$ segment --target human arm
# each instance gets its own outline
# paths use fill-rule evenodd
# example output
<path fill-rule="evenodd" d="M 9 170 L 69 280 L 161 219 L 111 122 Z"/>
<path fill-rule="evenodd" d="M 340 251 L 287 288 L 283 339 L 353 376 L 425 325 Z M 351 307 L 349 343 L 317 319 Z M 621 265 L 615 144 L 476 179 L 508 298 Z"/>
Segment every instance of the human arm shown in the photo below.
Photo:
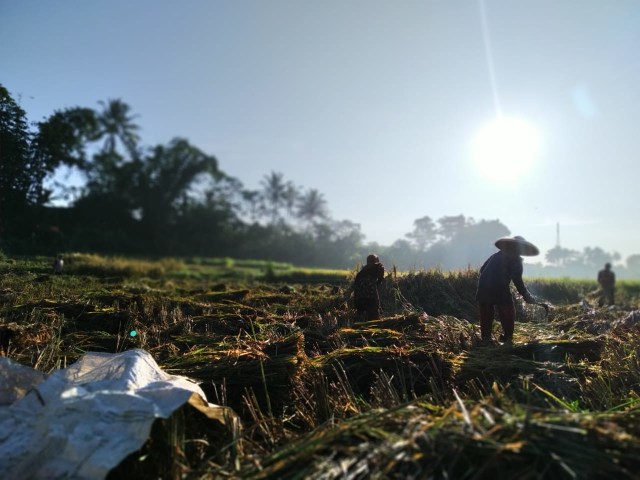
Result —
<path fill-rule="evenodd" d="M 522 296 L 526 303 L 536 303 L 535 298 L 531 294 L 526 287 L 522 278 L 523 272 L 522 258 L 518 257 L 511 260 L 508 265 L 509 273 L 512 280 L 517 290 Z"/>

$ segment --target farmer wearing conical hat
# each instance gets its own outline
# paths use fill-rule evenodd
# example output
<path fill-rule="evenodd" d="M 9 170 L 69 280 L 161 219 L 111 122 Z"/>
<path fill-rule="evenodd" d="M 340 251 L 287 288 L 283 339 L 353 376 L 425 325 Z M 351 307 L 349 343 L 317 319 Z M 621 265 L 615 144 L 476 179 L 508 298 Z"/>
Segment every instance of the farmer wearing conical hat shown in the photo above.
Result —
<path fill-rule="evenodd" d="M 358 273 L 355 278 L 353 286 L 355 307 L 359 315 L 363 316 L 368 320 L 380 319 L 382 311 L 378 291 L 378 285 L 383 281 L 385 270 L 377 255 L 371 254 L 367 258 L 367 263 Z"/>
<path fill-rule="evenodd" d="M 476 296 L 479 306 L 480 322 L 482 341 L 485 345 L 492 343 L 491 335 L 495 309 L 497 309 L 503 332 L 501 339 L 506 343 L 512 343 L 515 319 L 515 307 L 510 288 L 510 283 L 513 282 L 517 290 L 528 304 L 537 302 L 527 289 L 522 279 L 523 269 L 523 262 L 521 256 L 534 256 L 539 254 L 538 248 L 520 236 L 501 238 L 494 243 L 500 250 L 494 254 L 481 266 Z"/>

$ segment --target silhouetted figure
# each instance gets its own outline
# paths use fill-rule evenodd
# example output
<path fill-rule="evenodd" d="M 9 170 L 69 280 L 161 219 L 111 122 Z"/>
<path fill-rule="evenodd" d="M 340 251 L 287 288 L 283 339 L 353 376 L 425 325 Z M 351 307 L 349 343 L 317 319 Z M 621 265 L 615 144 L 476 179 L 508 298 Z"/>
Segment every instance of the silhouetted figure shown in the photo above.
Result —
<path fill-rule="evenodd" d="M 600 296 L 598 303 L 600 307 L 604 306 L 605 302 L 609 305 L 614 305 L 615 274 L 611 269 L 611 263 L 606 263 L 604 268 L 598 272 L 597 280 L 600 286 Z"/>
<path fill-rule="evenodd" d="M 482 265 L 476 293 L 476 299 L 479 304 L 479 309 L 482 343 L 488 345 L 492 343 L 492 328 L 495 310 L 497 310 L 503 332 L 500 338 L 505 343 L 512 343 L 516 311 L 509 284 L 513 282 L 517 290 L 527 303 L 536 303 L 535 299 L 529 292 L 524 284 L 522 277 L 523 271 L 523 264 L 521 256 L 534 256 L 539 254 L 538 248 L 520 236 L 501 238 L 494 243 L 500 250 L 495 253 Z"/>
<path fill-rule="evenodd" d="M 53 273 L 56 274 L 62 274 L 64 266 L 64 261 L 62 256 L 61 254 L 56 257 L 56 258 L 53 263 Z"/>
<path fill-rule="evenodd" d="M 372 254 L 367 257 L 367 263 L 358 273 L 355 278 L 353 286 L 355 307 L 359 315 L 363 316 L 368 320 L 380 319 L 382 312 L 378 291 L 378 285 L 383 281 L 385 270 L 377 255 Z"/>

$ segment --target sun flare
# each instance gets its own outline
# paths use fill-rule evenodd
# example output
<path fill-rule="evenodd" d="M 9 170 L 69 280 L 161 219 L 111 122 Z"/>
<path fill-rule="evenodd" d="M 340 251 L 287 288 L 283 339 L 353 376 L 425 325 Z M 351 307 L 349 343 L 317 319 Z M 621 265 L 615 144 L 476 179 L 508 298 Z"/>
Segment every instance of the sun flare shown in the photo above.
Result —
<path fill-rule="evenodd" d="M 473 160 L 481 174 L 494 182 L 504 184 L 515 182 L 528 172 L 537 159 L 540 145 L 540 136 L 538 131 L 533 125 L 519 118 L 507 117 L 501 117 L 496 120 L 483 126 L 476 134 L 472 141 L 471 150 Z"/>

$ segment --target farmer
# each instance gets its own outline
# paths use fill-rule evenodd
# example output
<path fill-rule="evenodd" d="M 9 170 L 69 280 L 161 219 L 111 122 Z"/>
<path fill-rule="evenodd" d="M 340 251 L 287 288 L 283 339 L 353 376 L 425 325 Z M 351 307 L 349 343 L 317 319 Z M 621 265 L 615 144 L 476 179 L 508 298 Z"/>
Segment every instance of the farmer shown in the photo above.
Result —
<path fill-rule="evenodd" d="M 382 311 L 378 291 L 378 285 L 383 281 L 385 270 L 377 255 L 371 254 L 366 259 L 366 264 L 358 273 L 355 278 L 353 286 L 355 307 L 359 315 L 364 316 L 366 320 L 380 319 Z"/>
<path fill-rule="evenodd" d="M 605 302 L 612 306 L 614 302 L 615 274 L 611 269 L 611 263 L 606 263 L 604 268 L 598 272 L 597 280 L 600 286 L 600 292 L 601 294 L 598 303 L 600 307 L 604 306 Z"/>
<path fill-rule="evenodd" d="M 515 319 L 515 308 L 510 289 L 510 283 L 513 282 L 517 290 L 527 303 L 536 303 L 534 298 L 527 289 L 522 279 L 523 269 L 523 264 L 521 256 L 534 256 L 539 254 L 538 248 L 520 236 L 499 238 L 494 245 L 500 250 L 490 256 L 488 260 L 482 265 L 477 287 L 476 298 L 479 304 L 480 323 L 483 346 L 492 344 L 492 327 L 495 311 L 497 309 L 503 332 L 500 340 L 507 344 L 512 343 Z M 547 309 L 547 305 L 542 305 Z"/>

